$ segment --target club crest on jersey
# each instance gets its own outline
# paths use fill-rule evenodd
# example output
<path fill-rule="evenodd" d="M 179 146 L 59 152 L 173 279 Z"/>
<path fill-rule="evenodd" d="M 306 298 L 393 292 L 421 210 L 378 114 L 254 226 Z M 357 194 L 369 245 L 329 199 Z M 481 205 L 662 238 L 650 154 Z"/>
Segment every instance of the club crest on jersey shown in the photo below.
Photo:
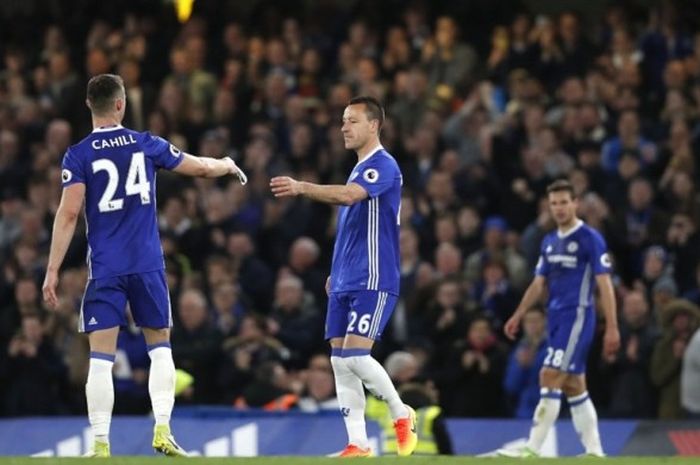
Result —
<path fill-rule="evenodd" d="M 363 178 L 366 182 L 371 183 L 376 183 L 379 177 L 379 174 L 377 170 L 372 168 L 369 168 L 363 172 Z"/>
<path fill-rule="evenodd" d="M 551 245 L 548 245 L 546 248 L 546 253 L 548 253 L 552 252 L 553 248 Z"/>
<path fill-rule="evenodd" d="M 170 145 L 169 149 L 172 156 L 177 158 L 178 157 L 180 156 L 181 152 L 178 148 L 171 144 Z"/>
<path fill-rule="evenodd" d="M 578 246 L 577 242 L 570 242 L 567 246 L 567 251 L 570 253 L 574 253 L 578 250 Z"/>
<path fill-rule="evenodd" d="M 67 169 L 63 169 L 62 172 L 62 180 L 65 184 L 65 182 L 69 182 L 72 178 L 72 173 L 71 171 Z"/>

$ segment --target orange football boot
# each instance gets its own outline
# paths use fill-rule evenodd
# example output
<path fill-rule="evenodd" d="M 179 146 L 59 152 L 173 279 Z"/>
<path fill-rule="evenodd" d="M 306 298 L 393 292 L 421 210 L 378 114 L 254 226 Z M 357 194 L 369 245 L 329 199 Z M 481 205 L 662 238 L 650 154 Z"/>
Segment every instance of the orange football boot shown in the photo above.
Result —
<path fill-rule="evenodd" d="M 408 417 L 399 419 L 394 422 L 394 428 L 396 433 L 397 443 L 397 452 L 399 456 L 408 456 L 413 453 L 417 445 L 418 440 L 416 430 L 416 414 L 413 408 L 407 405 L 406 405 L 409 415 Z"/>
<path fill-rule="evenodd" d="M 344 450 L 340 453 L 339 457 L 371 457 L 371 448 L 363 449 L 353 444 L 348 444 Z"/>

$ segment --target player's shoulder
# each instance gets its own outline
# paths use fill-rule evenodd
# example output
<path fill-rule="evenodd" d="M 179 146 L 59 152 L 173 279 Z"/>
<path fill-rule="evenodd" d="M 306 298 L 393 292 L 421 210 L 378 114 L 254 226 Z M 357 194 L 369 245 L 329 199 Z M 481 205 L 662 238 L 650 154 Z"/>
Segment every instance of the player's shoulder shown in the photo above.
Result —
<path fill-rule="evenodd" d="M 382 147 L 379 151 L 372 156 L 374 164 L 383 168 L 392 170 L 399 174 L 400 174 L 400 169 L 398 164 L 396 160 L 386 149 Z"/>
<path fill-rule="evenodd" d="M 65 153 L 66 156 L 78 157 L 79 158 L 83 156 L 91 147 L 91 142 L 95 133 L 90 133 L 82 139 L 76 143 L 68 146 Z"/>
<path fill-rule="evenodd" d="M 382 147 L 381 147 L 376 154 L 376 157 L 380 160 L 397 165 L 399 165 L 398 164 L 393 156 L 386 148 Z"/>
<path fill-rule="evenodd" d="M 598 230 L 584 222 L 581 227 L 579 233 L 581 236 L 589 238 L 598 241 L 603 241 L 604 239 L 602 234 Z"/>
<path fill-rule="evenodd" d="M 125 128 L 127 133 L 132 135 L 137 142 L 142 143 L 146 143 L 158 138 L 155 136 L 149 131 L 139 131 L 128 128 Z"/>
<path fill-rule="evenodd" d="M 602 234 L 598 230 L 593 227 L 583 223 L 577 232 L 576 237 L 579 243 L 585 244 L 587 248 L 594 247 L 592 248 L 607 247 L 606 242 Z"/>
<path fill-rule="evenodd" d="M 557 234 L 557 230 L 556 228 L 552 230 L 545 234 L 542 240 L 542 244 L 545 244 L 550 243 L 557 240 L 558 236 Z"/>

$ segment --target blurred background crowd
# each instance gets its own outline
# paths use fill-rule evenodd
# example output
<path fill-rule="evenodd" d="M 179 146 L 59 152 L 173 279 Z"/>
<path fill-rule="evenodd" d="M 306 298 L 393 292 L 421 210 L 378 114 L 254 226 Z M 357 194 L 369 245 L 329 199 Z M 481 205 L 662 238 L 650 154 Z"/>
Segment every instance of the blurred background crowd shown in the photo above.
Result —
<path fill-rule="evenodd" d="M 570 178 L 580 198 L 580 216 L 603 233 L 614 259 L 622 346 L 617 356 L 602 359 L 598 335 L 588 365 L 589 390 L 602 417 L 673 418 L 700 414 L 697 388 L 700 384 L 700 196 L 700 8 L 691 1 L 599 3 L 595 14 L 560 11 L 535 15 L 525 2 L 340 2 L 269 2 L 196 1 L 190 21 L 178 24 L 171 4 L 156 2 L 2 2 L 0 16 L 0 416 L 82 414 L 88 352 L 86 338 L 77 333 L 78 312 L 86 280 L 84 224 L 80 225 L 61 274 L 59 310 L 49 313 L 39 299 L 52 223 L 60 196 L 61 159 L 67 147 L 91 132 L 84 96 L 87 78 L 112 71 L 124 77 L 128 99 L 125 126 L 159 135 L 190 153 L 216 157 L 230 153 L 252 179 L 245 188 L 233 180 L 186 179 L 164 172 L 158 178 L 159 218 L 175 323 L 172 335 L 174 363 L 194 379 L 180 391 L 177 404 L 217 404 L 240 408 L 335 410 L 333 375 L 322 333 L 327 299 L 324 290 L 334 238 L 336 208 L 300 198 L 275 200 L 267 189 L 270 176 L 284 174 L 319 183 L 344 183 L 357 157 L 342 146 L 341 113 L 352 96 L 373 94 L 387 105 L 382 144 L 399 161 L 404 177 L 400 239 L 402 276 L 400 302 L 375 353 L 398 385 L 411 383 L 448 416 L 529 418 L 538 400 L 537 374 L 545 353 L 546 317 L 542 308 L 527 313 L 519 342 L 505 341 L 501 329 L 530 280 L 544 234 L 553 228 L 544 194 L 547 184 L 558 178 Z M 147 383 L 149 360 L 140 331 L 132 325 L 121 332 L 115 374 L 117 413 L 146 413 L 149 409 Z"/>

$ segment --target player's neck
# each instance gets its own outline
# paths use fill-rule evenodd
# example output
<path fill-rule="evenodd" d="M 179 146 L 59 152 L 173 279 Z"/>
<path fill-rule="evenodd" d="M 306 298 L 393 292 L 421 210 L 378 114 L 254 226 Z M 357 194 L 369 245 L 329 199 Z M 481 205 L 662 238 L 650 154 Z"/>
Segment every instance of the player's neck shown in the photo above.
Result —
<path fill-rule="evenodd" d="M 116 115 L 112 115 L 108 116 L 93 116 L 92 120 L 93 128 L 94 129 L 109 127 L 118 126 L 122 123 L 121 122 Z"/>
<path fill-rule="evenodd" d="M 558 230 L 560 235 L 565 235 L 573 229 L 578 226 L 581 220 L 578 217 L 574 216 L 571 221 L 567 222 L 566 224 L 562 224 L 558 225 Z"/>
<path fill-rule="evenodd" d="M 363 146 L 356 151 L 358 159 L 358 163 L 363 161 L 378 149 L 381 145 L 381 144 L 378 138 L 374 138 L 369 141 Z"/>

